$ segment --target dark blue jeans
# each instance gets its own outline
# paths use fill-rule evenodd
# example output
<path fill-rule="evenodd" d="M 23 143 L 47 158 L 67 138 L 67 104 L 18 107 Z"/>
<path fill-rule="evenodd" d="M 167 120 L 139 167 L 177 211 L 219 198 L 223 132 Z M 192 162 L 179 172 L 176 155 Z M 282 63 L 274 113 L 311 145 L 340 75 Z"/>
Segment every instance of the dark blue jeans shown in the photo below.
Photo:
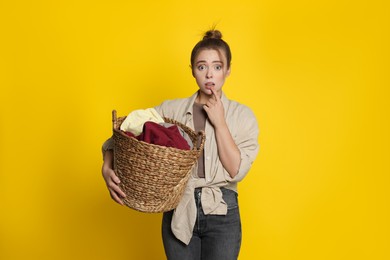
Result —
<path fill-rule="evenodd" d="M 173 211 L 163 213 L 162 230 L 162 235 L 165 252 L 168 260 L 236 260 L 240 250 L 242 233 L 241 232 L 241 223 L 237 197 L 237 193 L 229 189 L 221 188 L 224 200 L 228 206 L 228 210 L 227 215 L 204 215 L 200 199 L 201 189 L 196 189 L 194 194 L 197 207 L 197 217 L 192 238 L 188 246 L 175 237 L 171 230 L 171 223 Z"/>

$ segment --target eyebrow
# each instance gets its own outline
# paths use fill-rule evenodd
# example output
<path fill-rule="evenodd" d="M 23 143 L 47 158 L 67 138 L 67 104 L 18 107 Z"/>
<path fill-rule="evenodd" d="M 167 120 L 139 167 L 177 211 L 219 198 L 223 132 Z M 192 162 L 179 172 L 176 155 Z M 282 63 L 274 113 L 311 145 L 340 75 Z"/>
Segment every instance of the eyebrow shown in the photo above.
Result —
<path fill-rule="evenodd" d="M 219 63 L 223 64 L 223 62 L 219 60 L 215 60 L 217 61 L 212 61 L 212 63 Z M 197 61 L 196 64 L 202 63 L 206 63 L 206 61 L 204 60 L 199 60 L 201 61 Z"/>

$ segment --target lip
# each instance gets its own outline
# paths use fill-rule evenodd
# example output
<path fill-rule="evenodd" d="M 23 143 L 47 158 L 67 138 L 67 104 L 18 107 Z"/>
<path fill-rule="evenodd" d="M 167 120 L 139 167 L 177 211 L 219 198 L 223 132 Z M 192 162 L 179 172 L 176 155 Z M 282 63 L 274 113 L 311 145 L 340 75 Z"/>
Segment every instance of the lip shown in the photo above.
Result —
<path fill-rule="evenodd" d="M 211 82 L 206 82 L 205 84 L 206 88 L 211 88 L 211 87 L 215 86 L 215 83 Z"/>

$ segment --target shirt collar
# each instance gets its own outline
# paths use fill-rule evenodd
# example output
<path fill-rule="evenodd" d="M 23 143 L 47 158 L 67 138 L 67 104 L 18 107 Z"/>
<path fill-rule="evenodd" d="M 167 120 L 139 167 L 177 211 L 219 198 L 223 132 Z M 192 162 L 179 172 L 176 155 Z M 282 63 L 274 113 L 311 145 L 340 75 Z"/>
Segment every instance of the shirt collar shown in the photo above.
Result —
<path fill-rule="evenodd" d="M 189 99 L 189 101 L 186 108 L 185 113 L 185 114 L 190 115 L 194 114 L 193 113 L 193 106 L 198 95 L 198 91 L 194 93 Z"/>

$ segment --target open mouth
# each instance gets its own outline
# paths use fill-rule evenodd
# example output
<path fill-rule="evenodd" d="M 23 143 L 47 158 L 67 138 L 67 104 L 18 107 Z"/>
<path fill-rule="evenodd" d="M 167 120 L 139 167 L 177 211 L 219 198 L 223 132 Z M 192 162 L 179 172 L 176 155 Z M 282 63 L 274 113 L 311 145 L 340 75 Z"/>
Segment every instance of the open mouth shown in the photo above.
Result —
<path fill-rule="evenodd" d="M 216 85 L 212 82 L 208 82 L 205 84 L 206 88 L 210 88 Z"/>

